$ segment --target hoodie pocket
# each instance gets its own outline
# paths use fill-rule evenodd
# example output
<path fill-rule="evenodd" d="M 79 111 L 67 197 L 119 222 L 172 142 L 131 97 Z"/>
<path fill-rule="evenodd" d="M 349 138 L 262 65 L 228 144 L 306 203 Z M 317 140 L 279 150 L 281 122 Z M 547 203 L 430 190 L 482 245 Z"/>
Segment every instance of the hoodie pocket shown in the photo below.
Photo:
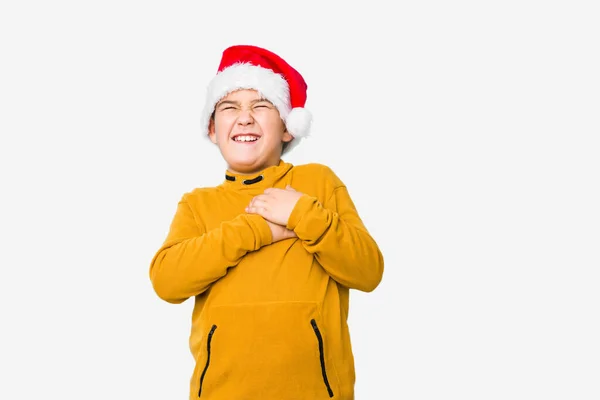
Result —
<path fill-rule="evenodd" d="M 205 319 L 207 331 L 202 349 L 202 356 L 198 359 L 199 375 L 197 375 L 198 397 L 243 399 L 274 398 L 308 398 L 315 400 L 332 398 L 337 391 L 337 385 L 333 356 L 328 349 L 316 302 L 276 302 L 272 303 L 229 306 L 214 306 L 208 309 Z"/>

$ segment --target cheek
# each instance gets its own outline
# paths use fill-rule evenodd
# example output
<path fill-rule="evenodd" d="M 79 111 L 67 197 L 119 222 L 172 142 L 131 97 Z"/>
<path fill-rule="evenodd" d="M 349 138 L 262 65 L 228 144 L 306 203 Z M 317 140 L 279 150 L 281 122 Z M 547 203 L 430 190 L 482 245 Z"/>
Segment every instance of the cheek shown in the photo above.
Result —
<path fill-rule="evenodd" d="M 275 118 L 271 116 L 263 118 L 257 119 L 263 131 L 263 134 L 267 135 L 269 138 L 273 138 L 279 140 L 280 140 L 283 134 L 284 130 L 284 125 L 278 115 Z"/>
<path fill-rule="evenodd" d="M 214 123 L 215 133 L 218 140 L 222 140 L 224 138 L 228 138 L 232 128 L 234 119 L 230 118 L 224 118 L 216 118 Z"/>

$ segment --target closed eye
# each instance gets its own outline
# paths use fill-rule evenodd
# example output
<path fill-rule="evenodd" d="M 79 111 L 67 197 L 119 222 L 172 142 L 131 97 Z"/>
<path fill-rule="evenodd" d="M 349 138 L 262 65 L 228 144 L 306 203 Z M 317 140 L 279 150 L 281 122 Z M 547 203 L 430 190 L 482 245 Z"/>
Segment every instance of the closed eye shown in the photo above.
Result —
<path fill-rule="evenodd" d="M 265 108 L 270 109 L 273 107 L 272 103 L 271 103 L 267 101 L 260 101 L 262 102 L 257 102 L 254 106 L 254 108 Z"/>

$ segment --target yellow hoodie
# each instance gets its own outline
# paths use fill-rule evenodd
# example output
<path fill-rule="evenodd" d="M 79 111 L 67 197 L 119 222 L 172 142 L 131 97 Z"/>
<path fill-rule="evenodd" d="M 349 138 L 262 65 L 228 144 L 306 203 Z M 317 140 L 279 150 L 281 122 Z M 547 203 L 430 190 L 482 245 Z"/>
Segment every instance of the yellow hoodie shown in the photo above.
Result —
<path fill-rule="evenodd" d="M 384 261 L 379 248 L 363 224 L 345 186 L 329 167 L 319 164 L 294 166 L 282 160 L 278 165 L 267 168 L 254 180 L 227 172 L 226 180 L 218 187 L 197 189 L 182 195 L 165 242 L 153 257 L 150 268 L 150 278 L 157 295 L 165 301 L 176 304 L 195 296 L 189 345 L 196 365 L 190 381 L 190 399 L 213 400 L 286 400 L 353 399 L 355 378 L 354 362 L 347 322 L 349 307 L 349 288 L 369 292 L 375 289 L 382 279 Z M 288 184 L 303 194 L 291 213 L 287 227 L 295 231 L 297 237 L 273 243 L 269 227 L 263 217 L 243 211 L 252 198 L 270 187 L 285 188 Z"/>

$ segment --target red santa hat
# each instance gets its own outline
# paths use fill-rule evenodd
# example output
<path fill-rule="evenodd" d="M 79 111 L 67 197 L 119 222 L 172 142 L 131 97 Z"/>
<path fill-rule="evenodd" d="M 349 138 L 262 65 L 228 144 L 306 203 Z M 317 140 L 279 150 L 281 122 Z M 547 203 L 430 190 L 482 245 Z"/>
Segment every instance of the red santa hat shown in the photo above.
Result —
<path fill-rule="evenodd" d="M 312 119 L 310 112 L 304 108 L 307 96 L 307 85 L 300 73 L 279 56 L 268 50 L 259 47 L 246 45 L 237 45 L 225 49 L 216 75 L 210 82 L 207 89 L 206 100 L 202 115 L 202 127 L 207 134 L 211 116 L 217 103 L 230 92 L 241 89 L 252 89 L 256 90 L 276 107 L 289 132 L 294 138 L 285 149 L 287 153 L 303 139 L 309 135 Z"/>

